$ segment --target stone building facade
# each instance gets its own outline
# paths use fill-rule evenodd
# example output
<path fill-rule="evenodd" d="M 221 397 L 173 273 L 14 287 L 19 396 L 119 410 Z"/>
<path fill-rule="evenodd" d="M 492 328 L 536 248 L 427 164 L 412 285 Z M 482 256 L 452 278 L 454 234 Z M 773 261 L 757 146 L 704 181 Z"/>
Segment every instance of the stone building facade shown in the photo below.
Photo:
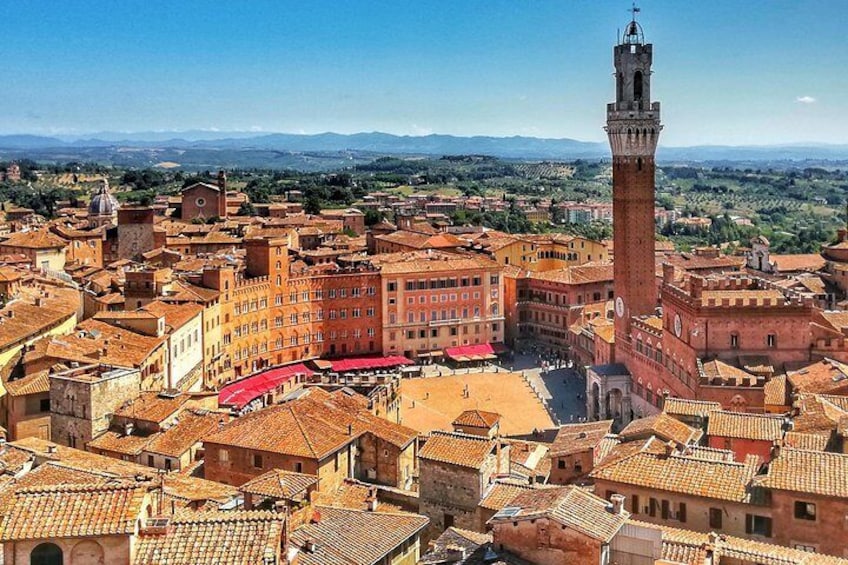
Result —
<path fill-rule="evenodd" d="M 50 375 L 51 440 L 58 444 L 83 449 L 88 442 L 108 430 L 110 423 L 110 416 L 125 402 L 137 396 L 141 386 L 141 376 L 138 370 L 117 368 L 102 366 L 86 366 Z"/>

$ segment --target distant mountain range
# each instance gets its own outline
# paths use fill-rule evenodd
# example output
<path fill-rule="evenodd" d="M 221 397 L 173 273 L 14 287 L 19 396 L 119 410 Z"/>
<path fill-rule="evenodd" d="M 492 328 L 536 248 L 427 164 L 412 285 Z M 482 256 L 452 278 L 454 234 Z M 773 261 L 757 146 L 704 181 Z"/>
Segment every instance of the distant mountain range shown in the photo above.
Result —
<path fill-rule="evenodd" d="M 480 154 L 511 159 L 536 159 L 559 160 L 609 158 L 609 146 L 604 142 L 586 142 L 567 138 L 557 139 L 516 136 L 508 137 L 475 136 L 467 137 L 434 134 L 423 136 L 401 136 L 378 132 L 349 134 L 325 133 L 312 135 L 275 133 L 261 135 L 254 132 L 220 132 L 195 130 L 180 132 L 141 132 L 135 133 L 103 132 L 80 136 L 0 135 L 0 155 L 16 156 L 26 151 L 35 151 L 41 159 L 47 155 L 66 156 L 81 152 L 91 157 L 108 149 L 129 148 L 154 151 L 187 150 L 236 152 L 308 152 L 327 153 L 350 152 L 378 155 L 412 155 L 433 156 L 465 154 Z M 659 147 L 658 159 L 665 162 L 711 162 L 732 161 L 768 162 L 790 161 L 848 161 L 848 145 L 808 144 L 792 144 L 769 146 L 721 146 Z"/>

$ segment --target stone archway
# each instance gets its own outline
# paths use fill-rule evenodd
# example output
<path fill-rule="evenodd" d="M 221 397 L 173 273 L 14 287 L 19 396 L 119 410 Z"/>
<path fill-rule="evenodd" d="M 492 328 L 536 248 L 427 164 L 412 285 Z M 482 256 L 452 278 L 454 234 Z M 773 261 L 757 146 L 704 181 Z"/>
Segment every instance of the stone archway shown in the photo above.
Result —
<path fill-rule="evenodd" d="M 63 551 L 58 545 L 51 543 L 42 543 L 35 547 L 30 554 L 30 565 L 63 565 Z"/>
<path fill-rule="evenodd" d="M 623 415 L 623 394 L 621 390 L 616 387 L 608 392 L 605 399 L 606 405 L 606 413 L 608 418 L 620 421 Z"/>

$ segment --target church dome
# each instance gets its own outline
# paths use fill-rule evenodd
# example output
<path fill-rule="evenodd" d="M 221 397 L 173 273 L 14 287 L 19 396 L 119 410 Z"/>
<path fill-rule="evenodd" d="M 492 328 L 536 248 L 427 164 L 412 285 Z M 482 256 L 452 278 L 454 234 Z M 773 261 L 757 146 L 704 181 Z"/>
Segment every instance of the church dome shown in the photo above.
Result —
<path fill-rule="evenodd" d="M 109 193 L 108 181 L 104 179 L 103 183 L 97 193 L 91 199 L 89 204 L 88 211 L 90 216 L 111 216 L 116 215 L 119 207 L 117 199 Z"/>

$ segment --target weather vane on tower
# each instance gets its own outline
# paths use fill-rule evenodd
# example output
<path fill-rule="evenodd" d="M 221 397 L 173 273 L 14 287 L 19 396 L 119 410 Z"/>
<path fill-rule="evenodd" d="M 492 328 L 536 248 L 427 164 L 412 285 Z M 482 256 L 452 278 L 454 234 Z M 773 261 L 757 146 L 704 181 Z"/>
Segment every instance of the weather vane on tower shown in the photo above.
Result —
<path fill-rule="evenodd" d="M 630 10 L 629 10 L 632 14 L 632 21 L 635 22 L 636 20 L 636 14 L 640 12 L 640 8 L 636 6 L 636 2 L 634 1 Z"/>

